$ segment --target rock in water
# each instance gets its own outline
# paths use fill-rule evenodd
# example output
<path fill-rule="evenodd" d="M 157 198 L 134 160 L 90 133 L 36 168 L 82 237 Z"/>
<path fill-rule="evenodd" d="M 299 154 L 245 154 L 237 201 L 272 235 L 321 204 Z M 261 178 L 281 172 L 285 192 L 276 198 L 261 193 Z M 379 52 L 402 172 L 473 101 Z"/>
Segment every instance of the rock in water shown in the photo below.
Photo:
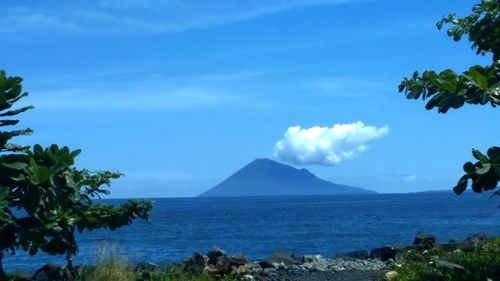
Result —
<path fill-rule="evenodd" d="M 415 237 L 413 243 L 413 245 L 420 246 L 424 247 L 425 249 L 429 249 L 435 246 L 436 240 L 434 236 L 430 234 L 423 231 L 419 231 Z"/>
<path fill-rule="evenodd" d="M 291 265 L 297 263 L 288 253 L 287 251 L 275 251 L 270 257 L 266 259 L 266 261 L 272 264 L 273 263 L 284 263 L 286 266 Z"/>
<path fill-rule="evenodd" d="M 231 272 L 231 260 L 226 256 L 222 256 L 224 257 L 219 257 L 215 265 L 215 267 L 218 271 L 219 273 L 223 275 Z"/>
<path fill-rule="evenodd" d="M 396 254 L 397 252 L 395 248 L 394 247 L 390 247 L 386 246 L 385 247 L 377 248 L 372 249 L 370 253 L 370 258 L 375 259 L 379 259 L 384 262 L 390 259 L 396 259 Z"/>
<path fill-rule="evenodd" d="M 299 264 L 303 264 L 305 262 L 305 258 L 304 255 L 297 253 L 293 253 L 291 256 L 291 257 L 295 262 Z"/>
<path fill-rule="evenodd" d="M 475 243 L 479 243 L 484 242 L 492 238 L 487 234 L 483 232 L 479 232 L 479 233 L 474 234 L 467 237 L 464 241 L 464 242 Z"/>
<path fill-rule="evenodd" d="M 369 258 L 369 256 L 368 251 L 364 250 L 357 250 L 359 251 L 355 251 L 344 253 L 339 254 L 335 257 L 344 257 L 357 259 L 361 259 L 365 260 Z"/>
<path fill-rule="evenodd" d="M 36 271 L 33 277 L 33 280 L 38 281 L 61 281 L 68 280 L 69 276 L 69 272 L 63 268 L 57 265 L 48 263 L 50 264 L 47 264 L 43 266 L 43 267 Z"/>
<path fill-rule="evenodd" d="M 220 257 L 227 257 L 227 253 L 223 250 L 218 247 L 214 246 L 212 249 L 207 252 L 208 261 L 208 265 L 209 264 L 215 265 Z"/>
<path fill-rule="evenodd" d="M 206 264 L 205 257 L 196 251 L 191 258 L 184 262 L 184 271 L 195 274 L 199 274 L 203 272 L 205 268 Z"/>
<path fill-rule="evenodd" d="M 237 266 L 241 266 L 246 264 L 247 263 L 247 259 L 242 255 L 238 254 L 230 258 L 231 264 Z"/>

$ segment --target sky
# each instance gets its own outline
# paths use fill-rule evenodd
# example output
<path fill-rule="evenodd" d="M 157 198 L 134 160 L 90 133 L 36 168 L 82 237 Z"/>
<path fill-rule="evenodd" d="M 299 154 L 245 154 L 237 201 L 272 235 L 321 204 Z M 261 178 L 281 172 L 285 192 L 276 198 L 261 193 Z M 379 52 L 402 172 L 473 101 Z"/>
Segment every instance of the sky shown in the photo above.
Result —
<path fill-rule="evenodd" d="M 76 161 L 79 168 L 119 171 L 127 176 L 111 185 L 112 197 L 182 197 L 195 196 L 213 186 L 256 158 L 268 158 L 311 171 L 321 178 L 337 183 L 357 186 L 385 193 L 394 193 L 450 189 L 462 173 L 462 163 L 471 160 L 471 148 L 485 149 L 499 143 L 498 110 L 487 106 L 467 106 L 444 114 L 425 110 L 423 101 L 408 100 L 396 90 L 399 82 L 414 71 L 451 69 L 462 72 L 474 64 L 487 65 L 492 58 L 476 56 L 466 41 L 456 43 L 435 27 L 437 21 L 450 13 L 468 16 L 475 1 L 369 0 L 345 0 L 161 1 L 157 0 L 27 1 L 3 0 L 0 4 L 0 39 L 0 66 L 8 75 L 24 77 L 23 88 L 31 94 L 21 103 L 34 105 L 35 109 L 21 116 L 21 125 L 35 130 L 34 136 L 18 138 L 17 143 L 50 145 L 54 143 L 84 150 Z"/>

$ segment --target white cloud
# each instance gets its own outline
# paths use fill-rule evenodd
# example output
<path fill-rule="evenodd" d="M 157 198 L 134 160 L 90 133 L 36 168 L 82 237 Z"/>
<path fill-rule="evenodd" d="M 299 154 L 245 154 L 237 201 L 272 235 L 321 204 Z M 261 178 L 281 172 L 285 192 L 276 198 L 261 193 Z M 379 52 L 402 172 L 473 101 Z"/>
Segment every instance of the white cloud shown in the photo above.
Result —
<path fill-rule="evenodd" d="M 274 156 L 283 161 L 297 165 L 312 164 L 327 166 L 337 165 L 346 160 L 356 157 L 368 149 L 367 143 L 372 140 L 383 137 L 389 133 L 389 128 L 387 125 L 383 127 L 366 126 L 363 122 L 359 121 L 351 124 L 336 124 L 331 127 L 314 127 L 306 129 L 299 126 L 290 127 L 285 133 L 283 139 L 277 142 L 274 148 Z"/>

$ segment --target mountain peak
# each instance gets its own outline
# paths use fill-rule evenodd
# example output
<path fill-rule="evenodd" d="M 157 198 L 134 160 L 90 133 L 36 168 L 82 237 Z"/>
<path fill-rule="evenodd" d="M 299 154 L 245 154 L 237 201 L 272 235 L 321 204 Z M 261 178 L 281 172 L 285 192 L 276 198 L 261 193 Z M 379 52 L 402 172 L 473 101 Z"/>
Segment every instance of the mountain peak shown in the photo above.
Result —
<path fill-rule="evenodd" d="M 305 168 L 299 169 L 265 158 L 259 158 L 254 160 L 217 185 L 200 195 L 206 197 L 243 196 L 265 196 L 288 195 L 312 195 L 335 194 L 343 194 L 372 193 L 372 191 L 350 186 L 335 184 L 318 178 Z"/>

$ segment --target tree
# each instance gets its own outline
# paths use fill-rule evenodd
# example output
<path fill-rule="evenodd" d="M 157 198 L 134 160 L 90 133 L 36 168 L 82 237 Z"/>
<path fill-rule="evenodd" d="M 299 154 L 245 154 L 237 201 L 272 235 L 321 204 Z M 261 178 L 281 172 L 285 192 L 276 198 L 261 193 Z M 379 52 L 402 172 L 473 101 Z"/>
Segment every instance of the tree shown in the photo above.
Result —
<path fill-rule="evenodd" d="M 93 230 L 103 228 L 114 230 L 122 226 L 131 224 L 134 219 L 138 218 L 149 220 L 152 208 L 152 201 L 130 200 L 118 207 L 94 203 L 91 199 L 110 192 L 105 187 L 110 185 L 111 180 L 119 178 L 123 174 L 106 171 L 92 172 L 88 170 L 74 168 L 74 162 L 81 150 L 71 151 L 67 146 L 61 147 L 54 144 L 46 148 L 36 144 L 32 148 L 6 143 L 12 137 L 31 133 L 30 129 L 0 133 L 3 141 L 0 145 L 0 221 L 0 230 L 2 237 L 0 244 L 0 274 L 3 274 L 1 263 L 1 256 L 7 249 L 13 252 L 19 247 L 34 256 L 39 249 L 52 255 L 66 254 L 68 270 L 72 268 L 73 256 L 79 251 L 75 236 L 75 231 L 82 233 L 86 230 Z M 28 94 L 21 91 L 21 77 L 6 77 L 4 72 L 0 72 L 0 102 L 7 100 L 5 107 L 9 108 L 18 100 Z M 31 106 L 0 114 L 0 116 L 12 116 L 32 108 Z M 1 120 L 0 126 L 15 125 L 19 120 Z"/>
<path fill-rule="evenodd" d="M 15 199 L 11 196 L 11 192 L 15 186 L 12 178 L 18 176 L 19 172 L 14 168 L 22 164 L 25 160 L 27 147 L 10 143 L 11 139 L 17 136 L 32 134 L 32 129 L 12 130 L 3 130 L 3 127 L 19 124 L 19 120 L 13 119 L 17 115 L 33 108 L 32 106 L 28 106 L 17 109 L 11 109 L 14 103 L 27 96 L 28 94 L 22 92 L 21 84 L 22 79 L 18 77 L 7 77 L 4 71 L 0 71 L 0 238 L 0 276 L 4 275 L 2 264 L 3 253 L 7 250 L 15 251 L 16 245 L 16 234 L 18 231 L 18 222 L 12 212 L 11 207 L 11 202 Z"/>
<path fill-rule="evenodd" d="M 455 14 L 451 14 L 438 22 L 436 27 L 440 30 L 446 24 L 451 24 L 447 31 L 448 35 L 458 42 L 466 34 L 477 55 L 487 55 L 492 57 L 492 64 L 485 66 L 474 65 L 465 72 L 458 74 L 452 70 L 447 69 L 439 73 L 431 70 L 425 71 L 421 74 L 414 72 L 411 78 L 404 78 L 399 87 L 399 92 L 403 92 L 408 99 L 419 99 L 428 100 L 426 107 L 427 111 L 437 107 L 439 113 L 445 113 L 451 108 L 456 109 L 461 107 L 465 104 L 480 105 L 490 104 L 493 108 L 500 104 L 500 0 L 482 0 L 479 4 L 473 5 L 472 14 L 463 18 L 456 18 Z M 500 190 L 495 191 L 500 179 L 500 147 L 494 146 L 488 149 L 486 155 L 473 148 L 472 155 L 478 161 L 474 163 L 468 162 L 463 165 L 464 174 L 453 189 L 456 194 L 462 194 L 467 188 L 470 179 L 471 187 L 474 192 L 493 191 L 495 195 L 500 195 Z"/>

